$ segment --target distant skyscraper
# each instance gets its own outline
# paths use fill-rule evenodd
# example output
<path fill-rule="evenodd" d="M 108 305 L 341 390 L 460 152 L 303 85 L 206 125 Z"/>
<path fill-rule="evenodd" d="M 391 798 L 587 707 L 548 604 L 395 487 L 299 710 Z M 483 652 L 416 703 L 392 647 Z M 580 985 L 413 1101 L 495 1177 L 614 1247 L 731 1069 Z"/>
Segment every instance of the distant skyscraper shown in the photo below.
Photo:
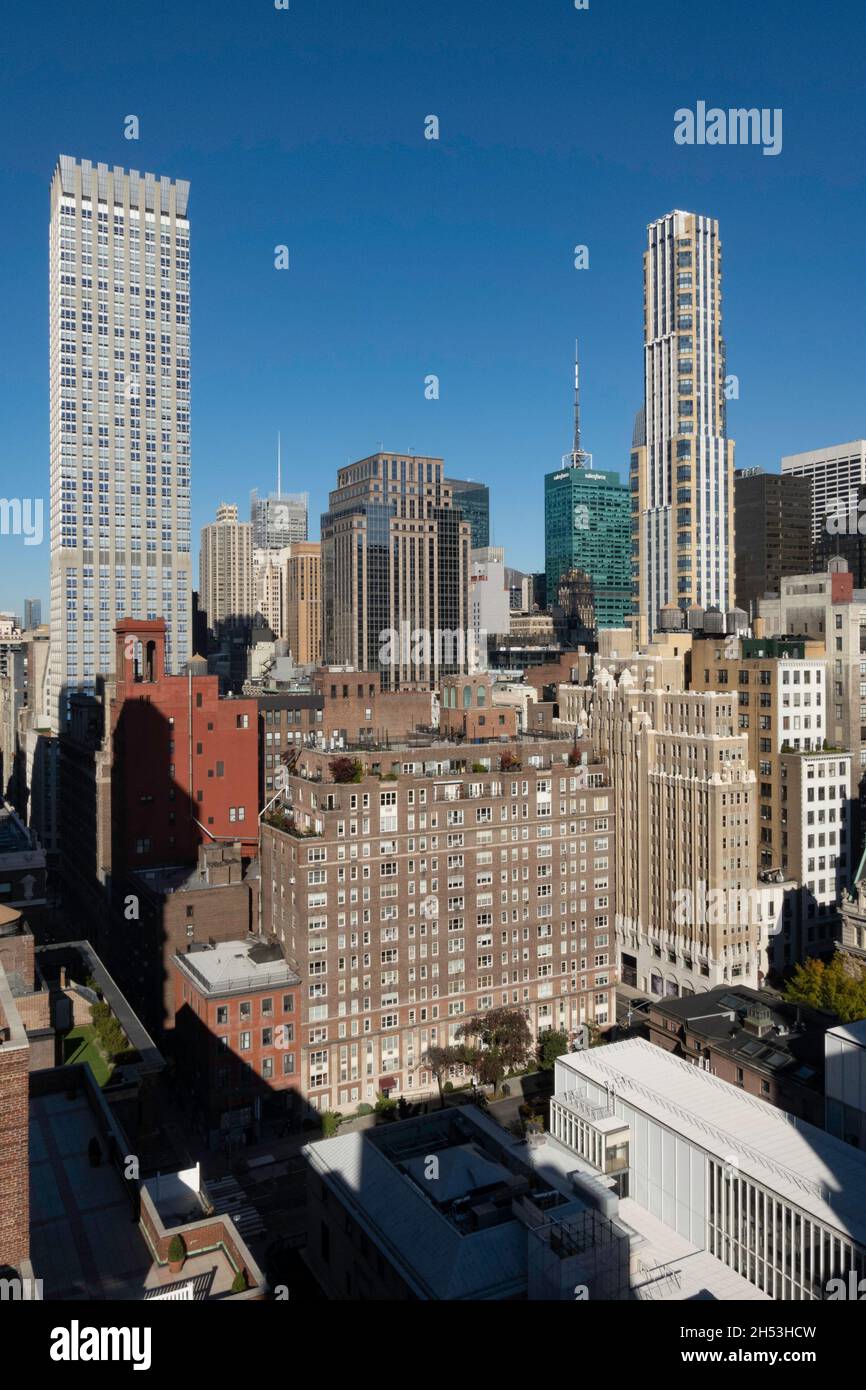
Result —
<path fill-rule="evenodd" d="M 224 627 L 237 627 L 251 624 L 256 607 L 254 587 L 252 528 L 250 523 L 239 521 L 237 505 L 222 504 L 218 507 L 215 522 L 203 526 L 201 534 L 200 569 L 199 581 L 202 607 L 207 616 L 208 627 L 214 632 Z"/>
<path fill-rule="evenodd" d="M 190 416 L 188 183 L 61 156 L 51 184 L 49 335 L 50 372 L 51 576 L 51 704 L 54 723 L 65 721 L 66 695 L 76 689 L 94 691 L 98 674 L 114 672 L 114 624 L 123 617 L 167 619 L 166 656 L 168 669 L 177 672 L 189 657 L 191 610 L 190 539 Z"/>
<path fill-rule="evenodd" d="M 472 627 L 477 637 L 480 649 L 486 657 L 486 636 L 507 635 L 510 629 L 510 593 L 506 582 L 505 553 L 502 547 L 487 547 L 471 551 L 470 606 Z"/>
<path fill-rule="evenodd" d="M 255 489 L 250 495 L 250 517 L 253 530 L 253 545 L 258 550 L 277 550 L 297 541 L 306 541 L 308 537 L 308 493 L 283 493 L 281 474 L 281 446 L 278 437 L 277 491 L 261 498 Z"/>
<path fill-rule="evenodd" d="M 806 573 L 811 569 L 811 483 L 808 478 L 764 472 L 758 468 L 735 472 L 735 550 L 736 604 L 751 617 L 757 615 L 757 601 L 770 592 L 778 593 L 781 577 Z"/>
<path fill-rule="evenodd" d="M 650 632 L 657 629 L 662 608 L 672 600 L 680 607 L 716 605 L 725 612 L 734 605 L 734 535 L 733 442 L 726 437 L 725 348 L 721 328 L 721 246 L 716 219 L 676 210 L 648 225 L 648 249 L 644 256 L 644 312 L 645 406 L 631 455 L 633 598 L 635 612 L 646 616 Z"/>
<path fill-rule="evenodd" d="M 812 542 L 816 547 L 827 532 L 828 521 L 844 513 L 847 506 L 856 517 L 861 488 L 866 482 L 866 440 L 858 439 L 848 443 L 786 456 L 781 459 L 781 471 L 783 475 L 793 475 L 810 478 L 812 485 Z"/>
<path fill-rule="evenodd" d="M 472 534 L 472 550 L 490 547 L 490 506 L 489 487 L 481 483 L 466 480 L 446 479 L 445 484 L 452 489 L 453 505 L 461 511 L 465 519 L 470 522 Z"/>
<path fill-rule="evenodd" d="M 28 598 L 24 600 L 24 626 L 25 630 L 30 630 L 41 625 L 42 620 L 41 611 L 41 599 L 35 598 Z"/>
<path fill-rule="evenodd" d="M 348 663 L 358 669 L 379 670 L 384 689 L 437 681 L 444 674 L 465 670 L 470 642 L 468 596 L 472 528 L 455 508 L 441 459 L 380 453 L 338 470 L 338 487 L 330 493 L 328 512 L 322 516 L 323 657 L 327 663 Z"/>
<path fill-rule="evenodd" d="M 582 450 L 580 438 L 579 365 L 575 354 L 575 412 L 573 449 L 563 457 L 561 469 L 545 476 L 545 547 L 546 591 L 549 603 L 556 603 L 561 579 L 576 570 L 584 572 L 592 583 L 596 624 L 600 627 L 624 627 L 631 607 L 630 572 L 630 493 L 616 472 L 593 469 L 591 455 Z"/>

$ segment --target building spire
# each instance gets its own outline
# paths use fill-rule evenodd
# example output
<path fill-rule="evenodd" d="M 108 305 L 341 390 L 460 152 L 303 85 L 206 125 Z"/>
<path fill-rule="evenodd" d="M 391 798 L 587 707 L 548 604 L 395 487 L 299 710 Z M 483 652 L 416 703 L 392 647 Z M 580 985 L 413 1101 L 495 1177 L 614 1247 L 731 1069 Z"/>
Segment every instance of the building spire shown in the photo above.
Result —
<path fill-rule="evenodd" d="M 575 344 L 574 375 L 574 428 L 573 451 L 575 462 L 581 456 L 580 438 L 580 399 L 579 376 L 579 346 L 577 338 Z"/>
<path fill-rule="evenodd" d="M 278 452 L 277 475 L 277 497 L 281 496 L 281 435 L 278 431 Z"/>
<path fill-rule="evenodd" d="M 591 456 L 584 451 L 581 446 L 580 417 L 579 340 L 575 340 L 574 373 L 574 423 L 572 451 L 563 456 L 563 466 L 576 468 L 591 465 Z"/>

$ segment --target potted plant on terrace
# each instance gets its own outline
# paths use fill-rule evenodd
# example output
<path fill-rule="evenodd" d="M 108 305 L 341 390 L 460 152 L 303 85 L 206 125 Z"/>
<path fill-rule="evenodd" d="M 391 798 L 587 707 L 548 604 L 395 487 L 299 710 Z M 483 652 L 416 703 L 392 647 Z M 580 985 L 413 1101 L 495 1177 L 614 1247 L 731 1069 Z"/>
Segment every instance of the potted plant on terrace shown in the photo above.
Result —
<path fill-rule="evenodd" d="M 171 1239 L 169 1246 L 168 1257 L 169 1268 L 172 1273 L 181 1273 L 187 1255 L 187 1251 L 184 1239 L 181 1235 L 175 1234 Z"/>

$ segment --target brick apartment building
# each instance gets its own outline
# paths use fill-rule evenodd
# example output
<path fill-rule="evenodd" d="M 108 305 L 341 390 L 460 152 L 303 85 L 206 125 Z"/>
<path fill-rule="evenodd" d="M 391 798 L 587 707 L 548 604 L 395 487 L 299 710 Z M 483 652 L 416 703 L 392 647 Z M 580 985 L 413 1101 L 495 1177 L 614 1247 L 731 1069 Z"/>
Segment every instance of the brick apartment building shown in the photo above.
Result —
<path fill-rule="evenodd" d="M 257 842 L 257 708 L 254 699 L 220 699 L 218 677 L 209 675 L 165 675 L 165 621 L 126 620 L 116 626 L 116 672 L 108 726 L 113 763 L 113 822 L 125 865 L 139 867 L 194 862 L 199 843 L 237 838 L 253 853 Z"/>
<path fill-rule="evenodd" d="M 648 1011 L 649 1040 L 760 1099 L 824 1128 L 824 1034 L 837 1023 L 836 1015 L 787 1003 L 769 991 L 758 991 L 739 986 L 727 986 L 694 996 L 653 1000 Z"/>
<path fill-rule="evenodd" d="M 17 1269 L 29 1256 L 29 1046 L 23 1023 L 19 1016 L 5 970 L 0 961 L 0 1274 L 8 1268 Z"/>
<path fill-rule="evenodd" d="M 184 1087 L 212 1147 L 257 1136 L 263 1115 L 290 1114 L 299 1097 L 298 1032 L 298 976 L 289 968 L 278 945 L 248 938 L 209 946 L 197 945 L 171 959 L 171 974 L 174 989 L 178 1064 Z"/>
<path fill-rule="evenodd" d="M 254 868 L 245 866 L 240 842 L 199 846 L 197 866 L 169 866 L 142 870 L 129 877 L 126 887 L 137 902 L 138 916 L 115 923 L 116 941 L 122 941 L 123 970 L 118 970 L 148 1027 L 158 1033 L 175 1026 L 175 987 L 171 963 L 176 955 L 207 945 L 242 939 L 258 930 L 258 877 Z"/>
<path fill-rule="evenodd" d="M 312 685 L 314 693 L 321 695 L 323 703 L 322 729 L 326 740 L 342 741 L 347 744 L 386 742 L 390 739 L 401 739 L 418 729 L 430 730 L 433 725 L 437 698 L 429 687 L 392 690 L 380 688 L 380 673 L 376 670 L 357 670 L 344 667 L 324 667 L 313 674 Z"/>
<path fill-rule="evenodd" d="M 381 691 L 378 673 L 337 668 L 321 668 L 313 673 L 310 692 L 292 691 L 262 694 L 257 697 L 259 716 L 260 802 L 263 807 L 278 788 L 275 773 L 292 749 L 316 743 L 327 746 L 367 743 L 405 738 L 417 729 L 429 730 L 434 721 L 437 698 L 428 690 Z"/>
<path fill-rule="evenodd" d="M 605 1027 L 614 1021 L 614 904 L 611 891 L 615 824 L 607 767 L 591 761 L 587 742 L 529 739 L 473 745 L 430 739 L 425 746 L 405 744 L 356 751 L 363 772 L 358 783 L 335 782 L 331 754 L 304 749 L 289 776 L 283 805 L 266 814 L 262 827 L 262 914 L 265 933 L 275 935 L 300 978 L 300 1081 L 305 1097 L 319 1110 L 371 1102 L 378 1092 L 424 1094 L 435 1085 L 422 1060 L 429 1046 L 451 1043 L 460 1020 L 495 1005 L 525 1008 L 534 1032 L 560 1028 L 572 1033 L 584 1022 Z"/>

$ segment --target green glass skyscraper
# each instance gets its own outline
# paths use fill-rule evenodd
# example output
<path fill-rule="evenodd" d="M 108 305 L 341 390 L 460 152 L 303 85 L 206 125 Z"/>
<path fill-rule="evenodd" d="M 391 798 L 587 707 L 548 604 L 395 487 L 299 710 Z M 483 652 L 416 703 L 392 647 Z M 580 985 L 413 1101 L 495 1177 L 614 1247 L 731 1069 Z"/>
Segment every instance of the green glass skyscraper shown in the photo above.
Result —
<path fill-rule="evenodd" d="M 573 450 L 563 458 L 561 469 L 545 475 L 545 561 L 548 603 L 555 603 L 559 581 L 569 570 L 582 570 L 591 578 L 593 590 L 597 627 L 625 627 L 631 608 L 630 521 L 630 493 L 616 471 L 595 470 L 592 466 L 592 456 L 581 449 L 579 414 L 579 369 L 576 351 L 575 362 L 575 421 Z"/>

